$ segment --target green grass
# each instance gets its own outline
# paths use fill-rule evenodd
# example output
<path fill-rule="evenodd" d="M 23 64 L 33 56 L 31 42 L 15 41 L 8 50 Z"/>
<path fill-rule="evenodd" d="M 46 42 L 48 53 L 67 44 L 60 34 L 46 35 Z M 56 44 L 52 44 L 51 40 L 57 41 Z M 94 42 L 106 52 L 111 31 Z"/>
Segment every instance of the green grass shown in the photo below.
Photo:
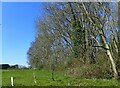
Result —
<path fill-rule="evenodd" d="M 17 86 L 118 86 L 120 83 L 120 82 L 116 81 L 118 80 L 112 79 L 110 80 L 104 79 L 105 80 L 101 79 L 80 79 L 79 77 L 79 79 L 71 77 L 68 77 L 61 74 L 63 73 L 58 72 L 54 73 L 55 77 L 55 81 L 53 81 L 51 77 L 51 73 L 50 71 L 42 70 L 3 70 L 2 73 L 2 86 L 11 86 L 10 79 L 12 77 L 14 77 L 14 85 Z M 36 78 L 37 82 L 35 85 L 33 78 L 33 73 L 37 74 L 36 75 Z"/>

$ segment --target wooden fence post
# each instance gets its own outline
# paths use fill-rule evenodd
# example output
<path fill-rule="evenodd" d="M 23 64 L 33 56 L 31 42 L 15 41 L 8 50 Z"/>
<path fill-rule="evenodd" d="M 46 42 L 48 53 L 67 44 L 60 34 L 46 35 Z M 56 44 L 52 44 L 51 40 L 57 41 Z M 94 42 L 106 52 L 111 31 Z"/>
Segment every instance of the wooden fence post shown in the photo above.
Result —
<path fill-rule="evenodd" d="M 14 86 L 13 76 L 12 78 L 11 76 L 11 85 Z"/>
<path fill-rule="evenodd" d="M 36 77 L 35 73 L 33 73 L 34 83 L 36 83 Z"/>

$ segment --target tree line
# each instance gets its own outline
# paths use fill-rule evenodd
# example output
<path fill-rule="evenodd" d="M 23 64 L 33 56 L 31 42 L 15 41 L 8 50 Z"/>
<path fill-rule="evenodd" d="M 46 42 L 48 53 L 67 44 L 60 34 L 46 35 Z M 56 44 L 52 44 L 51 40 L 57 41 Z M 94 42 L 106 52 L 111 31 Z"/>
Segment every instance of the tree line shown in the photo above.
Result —
<path fill-rule="evenodd" d="M 44 15 L 42 19 L 39 16 L 36 21 L 36 35 L 35 40 L 31 43 L 31 47 L 29 49 L 27 53 L 28 57 L 28 63 L 32 68 L 45 69 L 51 69 L 54 73 L 54 70 L 60 70 L 65 72 L 65 74 L 68 74 L 73 76 L 76 77 L 80 76 L 81 77 L 89 78 L 93 77 L 98 78 L 110 78 L 114 77 L 115 79 L 119 79 L 120 71 L 120 34 L 118 12 L 118 3 L 112 2 L 58 2 L 49 3 L 44 3 Z"/>

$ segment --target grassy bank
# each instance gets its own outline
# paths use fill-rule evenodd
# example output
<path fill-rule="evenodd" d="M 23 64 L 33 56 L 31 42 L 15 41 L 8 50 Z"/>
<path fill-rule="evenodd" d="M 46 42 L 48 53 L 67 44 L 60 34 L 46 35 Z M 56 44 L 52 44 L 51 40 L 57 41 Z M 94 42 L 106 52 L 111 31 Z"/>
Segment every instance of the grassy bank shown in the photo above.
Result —
<path fill-rule="evenodd" d="M 52 80 L 52 75 L 50 71 L 42 70 L 3 70 L 2 73 L 2 86 L 11 86 L 11 83 L 10 78 L 13 77 L 14 77 L 14 85 L 17 86 L 116 86 L 120 85 L 120 82 L 116 81 L 118 80 L 113 79 L 109 80 L 105 79 L 80 79 L 79 77 L 79 79 L 71 77 L 65 76 L 61 73 L 60 72 L 58 73 L 59 72 L 54 73 L 54 75 L 55 81 Z M 34 79 L 33 74 L 34 72 L 36 76 L 36 79 L 37 83 L 34 83 Z"/>

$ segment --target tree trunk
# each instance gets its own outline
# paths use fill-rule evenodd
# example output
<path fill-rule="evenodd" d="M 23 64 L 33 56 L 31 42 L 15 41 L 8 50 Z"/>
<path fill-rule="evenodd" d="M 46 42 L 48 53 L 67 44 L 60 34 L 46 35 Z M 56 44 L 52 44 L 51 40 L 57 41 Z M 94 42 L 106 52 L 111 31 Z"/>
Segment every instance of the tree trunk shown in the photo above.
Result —
<path fill-rule="evenodd" d="M 110 48 L 107 42 L 106 43 L 106 39 L 103 35 L 105 34 L 101 33 L 103 34 L 102 37 L 104 43 L 106 48 L 107 48 L 106 52 L 107 50 L 107 54 L 111 63 L 114 74 L 115 79 L 118 79 L 118 72 L 117 71 L 115 62 L 110 51 Z"/>

